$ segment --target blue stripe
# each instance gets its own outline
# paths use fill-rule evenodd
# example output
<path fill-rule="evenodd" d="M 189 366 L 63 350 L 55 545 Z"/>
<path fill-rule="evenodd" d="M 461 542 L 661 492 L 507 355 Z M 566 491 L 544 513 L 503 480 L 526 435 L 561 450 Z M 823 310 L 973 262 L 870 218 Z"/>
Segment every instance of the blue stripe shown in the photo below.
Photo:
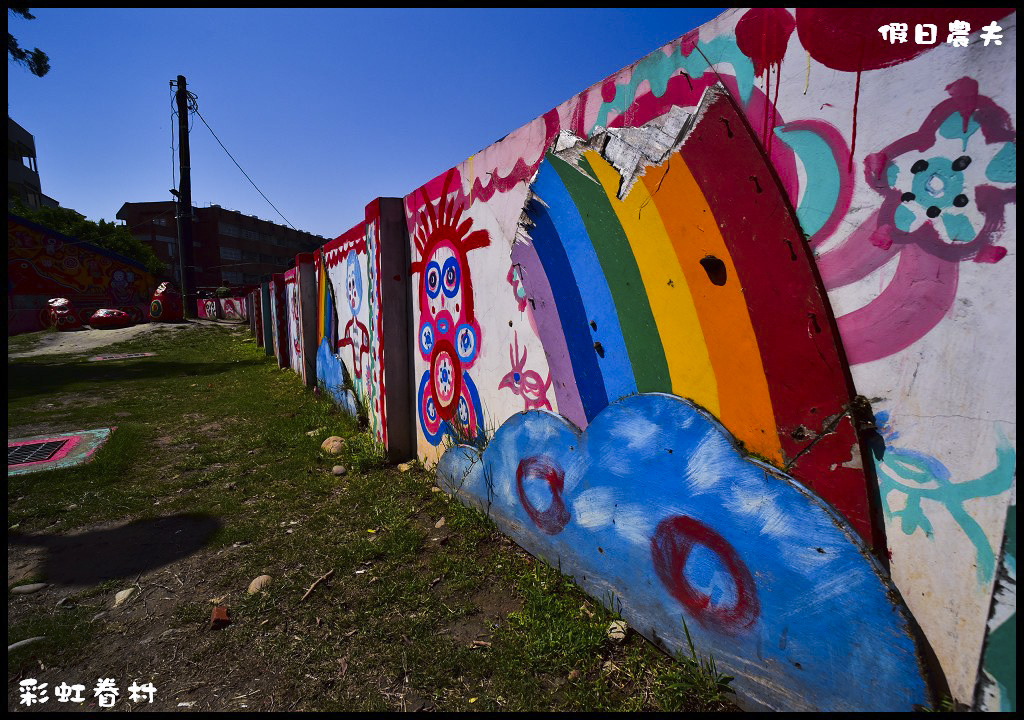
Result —
<path fill-rule="evenodd" d="M 590 335 L 590 330 L 575 278 L 564 249 L 547 210 L 534 199 L 527 205 L 527 214 L 534 224 L 529 233 L 549 281 L 558 311 L 579 394 L 588 422 L 609 404 L 597 356 Z"/>
<path fill-rule="evenodd" d="M 549 207 L 547 211 L 574 274 L 585 315 L 585 327 L 589 334 L 588 342 L 592 351 L 595 340 L 600 339 L 603 355 L 595 352 L 609 402 L 638 392 L 632 366 L 619 321 L 614 300 L 598 257 L 577 207 L 554 167 L 548 161 L 541 165 L 531 190 Z M 596 330 L 590 325 L 592 321 L 596 326 Z"/>

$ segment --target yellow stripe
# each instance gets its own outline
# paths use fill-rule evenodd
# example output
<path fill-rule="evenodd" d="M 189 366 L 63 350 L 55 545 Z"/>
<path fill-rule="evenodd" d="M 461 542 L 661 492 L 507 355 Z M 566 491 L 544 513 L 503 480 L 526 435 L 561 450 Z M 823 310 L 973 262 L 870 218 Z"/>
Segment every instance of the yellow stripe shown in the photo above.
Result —
<path fill-rule="evenodd" d="M 674 394 L 692 400 L 720 418 L 720 409 L 717 382 L 694 301 L 684 274 L 658 211 L 646 186 L 638 181 L 623 201 L 616 198 L 621 179 L 618 172 L 594 151 L 586 151 L 585 156 L 601 183 L 628 240 L 643 280 L 649 302 L 665 353 Z"/>

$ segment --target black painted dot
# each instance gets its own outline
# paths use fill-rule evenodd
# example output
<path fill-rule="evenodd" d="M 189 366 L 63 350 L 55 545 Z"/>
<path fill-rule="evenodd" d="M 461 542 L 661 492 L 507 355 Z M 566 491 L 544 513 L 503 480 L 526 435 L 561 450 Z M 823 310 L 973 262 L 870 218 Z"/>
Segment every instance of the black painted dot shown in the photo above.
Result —
<path fill-rule="evenodd" d="M 953 161 L 952 165 L 952 169 L 956 171 L 961 171 L 967 168 L 971 162 L 971 158 L 967 156 L 962 156 Z"/>
<path fill-rule="evenodd" d="M 911 172 L 915 174 L 927 170 L 929 166 L 928 162 L 925 160 L 920 160 L 915 162 L 911 168 Z"/>
<path fill-rule="evenodd" d="M 957 207 L 965 207 L 968 203 L 968 199 L 966 195 L 962 194 L 956 196 L 953 200 L 953 205 Z"/>
<path fill-rule="evenodd" d="M 926 213 L 928 217 L 933 218 L 937 217 L 941 212 L 939 208 L 935 206 L 931 206 L 927 209 Z"/>
<path fill-rule="evenodd" d="M 912 192 L 904 192 L 901 197 L 901 201 L 906 202 L 912 201 L 916 199 L 916 195 Z"/>

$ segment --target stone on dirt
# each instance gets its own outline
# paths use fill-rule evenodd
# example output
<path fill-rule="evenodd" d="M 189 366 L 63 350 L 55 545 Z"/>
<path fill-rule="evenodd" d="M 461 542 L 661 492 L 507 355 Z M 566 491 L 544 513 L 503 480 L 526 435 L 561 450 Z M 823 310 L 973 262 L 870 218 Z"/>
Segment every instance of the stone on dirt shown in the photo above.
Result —
<path fill-rule="evenodd" d="M 114 607 L 118 607 L 127 601 L 135 592 L 135 588 L 129 588 L 116 593 L 115 598 Z"/>
<path fill-rule="evenodd" d="M 15 587 L 11 590 L 11 594 L 19 594 L 17 595 L 31 594 L 43 589 L 49 585 L 46 583 L 34 583 L 32 584 L 23 585 Z"/>
<path fill-rule="evenodd" d="M 252 580 L 248 587 L 248 594 L 254 594 L 263 591 L 272 579 L 271 576 L 265 574 L 259 576 Z"/>
<path fill-rule="evenodd" d="M 333 467 L 332 472 L 334 476 L 344 476 L 347 472 L 347 468 L 342 465 L 337 465 Z"/>
<path fill-rule="evenodd" d="M 627 633 L 628 627 L 625 621 L 621 620 L 617 620 L 610 623 L 607 633 L 607 637 L 614 642 L 622 642 L 625 638 Z"/>
<path fill-rule="evenodd" d="M 324 440 L 321 446 L 321 449 L 328 454 L 339 455 L 342 451 L 345 445 L 345 440 L 339 436 L 332 436 Z"/>

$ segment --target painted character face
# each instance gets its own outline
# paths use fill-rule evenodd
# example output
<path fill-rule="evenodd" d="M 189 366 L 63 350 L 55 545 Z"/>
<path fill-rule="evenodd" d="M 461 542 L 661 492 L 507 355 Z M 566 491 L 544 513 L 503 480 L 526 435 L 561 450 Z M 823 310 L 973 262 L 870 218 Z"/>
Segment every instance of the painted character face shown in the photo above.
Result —
<path fill-rule="evenodd" d="M 357 315 L 361 307 L 362 295 L 362 283 L 361 270 L 355 253 L 350 253 L 347 258 L 346 275 L 346 293 L 349 305 L 353 315 Z"/>
<path fill-rule="evenodd" d="M 462 268 L 458 257 L 449 244 L 445 243 L 438 246 L 427 263 L 423 278 L 423 292 L 421 307 L 425 308 L 429 317 L 436 319 L 440 316 L 451 317 L 451 329 L 462 322 L 465 310 L 463 302 L 463 287 Z M 443 335 L 447 332 L 439 327 L 439 334 Z"/>

